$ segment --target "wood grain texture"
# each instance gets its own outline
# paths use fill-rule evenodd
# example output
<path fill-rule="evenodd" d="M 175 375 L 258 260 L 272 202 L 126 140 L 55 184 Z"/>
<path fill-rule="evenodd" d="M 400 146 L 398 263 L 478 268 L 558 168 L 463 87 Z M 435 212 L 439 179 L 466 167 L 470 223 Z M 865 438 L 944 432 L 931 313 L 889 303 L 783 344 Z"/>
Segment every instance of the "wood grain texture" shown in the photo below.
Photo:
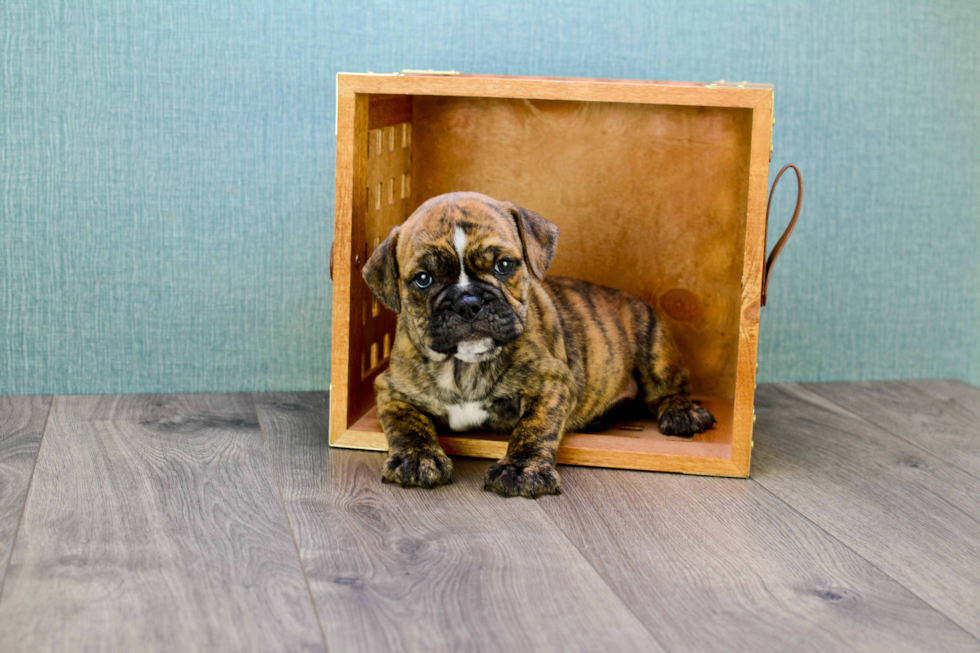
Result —
<path fill-rule="evenodd" d="M 767 218 L 765 206 L 769 166 L 772 151 L 773 93 L 768 93 L 753 111 L 752 145 L 750 157 L 743 274 L 741 279 L 742 291 L 738 337 L 738 359 L 732 446 L 732 460 L 746 477 L 750 472 L 756 379 L 758 360 L 759 316 L 761 301 L 761 286 L 765 257 Z"/>
<path fill-rule="evenodd" d="M 363 412 L 366 408 L 358 405 L 357 401 L 366 402 L 373 394 L 362 398 L 359 370 L 361 342 L 360 331 L 353 317 L 352 307 L 361 299 L 363 282 L 356 266 L 357 250 L 364 241 L 364 220 L 355 220 L 355 216 L 364 216 L 367 209 L 367 197 L 363 191 L 367 173 L 366 146 L 363 150 L 357 146 L 366 140 L 369 101 L 367 96 L 357 96 L 343 80 L 343 76 L 337 75 L 337 142 L 334 228 L 335 232 L 332 307 L 331 389 L 333 423 L 330 430 L 331 438 L 337 438 L 353 419 L 350 413 L 355 406 Z"/>
<path fill-rule="evenodd" d="M 922 379 L 918 380 L 909 380 L 902 382 L 943 400 L 956 399 L 966 400 L 971 406 L 976 407 L 980 399 L 980 387 L 968 383 L 958 379 Z"/>
<path fill-rule="evenodd" d="M 377 448 L 385 442 L 379 431 L 362 424 L 374 402 L 372 379 L 387 363 L 379 353 L 394 321 L 385 311 L 367 319 L 370 294 L 356 272 L 373 247 L 403 215 L 400 203 L 384 204 L 380 190 L 394 188 L 404 157 L 387 156 L 382 133 L 394 127 L 368 131 L 370 126 L 408 118 L 408 110 L 391 108 L 413 98 L 411 169 L 411 208 L 438 194 L 466 189 L 517 202 L 540 213 L 562 228 L 562 243 L 550 271 L 622 289 L 664 308 L 696 393 L 734 401 L 733 417 L 713 432 L 724 437 L 724 451 L 705 452 L 669 441 L 654 442 L 652 450 L 608 446 L 610 439 L 578 438 L 577 447 L 566 446 L 559 462 L 700 474 L 749 475 L 761 280 L 766 229 L 765 206 L 773 118 L 772 87 L 538 77 L 339 74 L 338 79 L 338 132 L 333 364 L 331 443 L 338 447 Z M 497 453 L 500 441 L 455 440 L 457 454 Z M 623 267 L 634 270 L 624 281 Z"/>
<path fill-rule="evenodd" d="M 54 402 L 0 603 L 0 630 L 5 650 L 228 650 L 323 650 L 322 638 L 249 395 L 180 395 L 174 396 L 58 397 Z"/>
<path fill-rule="evenodd" d="M 599 436 L 587 438 L 594 443 L 584 447 L 575 446 L 574 442 L 579 436 L 571 436 L 568 442 L 558 451 L 558 464 L 626 469 L 655 470 L 700 475 L 745 477 L 744 469 L 738 467 L 727 457 L 702 456 L 704 449 L 695 443 L 690 456 L 639 451 L 626 451 L 612 443 L 604 443 L 597 447 L 594 442 Z M 439 441 L 446 453 L 452 456 L 466 456 L 496 460 L 506 455 L 508 435 L 486 435 L 474 437 L 440 437 Z M 336 447 L 375 451 L 387 451 L 388 446 L 383 433 L 379 431 L 363 431 L 347 430 L 331 444 Z M 730 453 L 730 447 L 724 447 L 724 454 Z"/>
<path fill-rule="evenodd" d="M 717 479 L 578 468 L 561 470 L 564 478 L 562 499 L 540 504 L 669 651 L 810 651 L 849 650 L 865 651 L 980 650 L 980 642 L 892 579 L 807 520 L 753 481 Z"/>
<path fill-rule="evenodd" d="M 455 459 L 454 484 L 433 490 L 405 489 L 380 483 L 381 454 L 330 449 L 327 442 L 328 402 L 325 394 L 256 394 L 257 408 L 326 635 L 331 652 L 386 650 L 445 651 L 568 650 L 662 650 L 657 642 L 541 510 L 543 501 L 507 500 L 481 490 L 487 462 Z"/>
<path fill-rule="evenodd" d="M 656 469 L 663 471 L 730 476 L 746 476 L 733 462 L 731 441 L 732 401 L 703 398 L 698 399 L 719 421 L 713 429 L 689 438 L 661 435 L 653 415 L 634 416 L 624 421 L 642 427 L 642 431 L 631 431 L 614 428 L 598 433 L 565 433 L 557 456 L 560 464 L 647 470 Z M 440 444 L 449 455 L 456 455 L 498 459 L 505 456 L 509 435 L 474 431 L 463 433 L 444 433 L 439 436 Z M 377 408 L 372 408 L 350 428 L 332 442 L 333 446 L 383 451 L 387 451 L 388 445 L 377 417 Z"/>
<path fill-rule="evenodd" d="M 3 581 L 28 492 L 52 398 L 48 396 L 22 396 L 6 397 L 0 396 L 0 596 L 2 596 Z"/>
<path fill-rule="evenodd" d="M 923 380 L 879 382 L 819 384 L 806 385 L 809 389 L 891 433 L 935 455 L 950 464 L 980 479 L 980 389 L 956 380 Z"/>
<path fill-rule="evenodd" d="M 460 96 L 513 97 L 546 100 L 567 100 L 705 106 L 754 107 L 772 95 L 772 88 L 762 85 L 740 88 L 714 86 L 706 83 L 664 82 L 660 81 L 479 75 L 434 76 L 426 75 L 357 74 L 341 73 L 337 79 L 349 85 L 357 93 Z"/>
<path fill-rule="evenodd" d="M 887 432 L 803 386 L 765 386 L 758 388 L 754 479 L 839 540 L 975 636 L 980 636 L 980 481 L 935 456 Z"/>

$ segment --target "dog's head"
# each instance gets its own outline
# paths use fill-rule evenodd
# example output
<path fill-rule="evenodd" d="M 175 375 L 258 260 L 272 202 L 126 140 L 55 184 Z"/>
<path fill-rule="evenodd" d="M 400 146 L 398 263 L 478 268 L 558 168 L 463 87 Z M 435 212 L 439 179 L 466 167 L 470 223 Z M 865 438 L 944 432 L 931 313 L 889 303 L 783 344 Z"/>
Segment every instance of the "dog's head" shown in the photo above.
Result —
<path fill-rule="evenodd" d="M 381 245 L 375 249 L 361 273 L 377 298 L 393 311 L 408 319 L 400 319 L 413 343 L 433 360 L 452 356 L 469 363 L 495 358 L 501 347 L 517 339 L 524 331 L 532 276 L 542 280 L 556 252 L 559 228 L 535 213 L 484 195 L 469 192 L 440 195 L 425 202 L 399 227 L 395 227 Z"/>

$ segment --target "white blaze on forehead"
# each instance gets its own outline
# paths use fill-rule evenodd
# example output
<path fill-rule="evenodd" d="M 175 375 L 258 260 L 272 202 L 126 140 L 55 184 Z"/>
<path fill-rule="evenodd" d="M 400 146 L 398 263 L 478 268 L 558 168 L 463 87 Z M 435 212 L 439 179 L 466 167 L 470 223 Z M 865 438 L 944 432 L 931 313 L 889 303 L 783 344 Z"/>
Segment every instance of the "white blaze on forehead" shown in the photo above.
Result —
<path fill-rule="evenodd" d="M 460 273 L 458 285 L 468 285 L 470 281 L 466 273 L 464 262 L 464 253 L 467 242 L 467 238 L 465 233 L 462 228 L 457 226 L 453 235 L 453 243 L 457 253 L 460 265 Z"/>

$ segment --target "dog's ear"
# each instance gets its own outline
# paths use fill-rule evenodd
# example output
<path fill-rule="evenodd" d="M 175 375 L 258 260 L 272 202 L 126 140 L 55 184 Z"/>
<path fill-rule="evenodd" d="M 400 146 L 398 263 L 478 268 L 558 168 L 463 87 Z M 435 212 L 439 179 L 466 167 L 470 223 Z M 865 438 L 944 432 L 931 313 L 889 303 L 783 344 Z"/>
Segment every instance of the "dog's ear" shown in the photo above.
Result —
<path fill-rule="evenodd" d="M 515 220 L 524 251 L 524 259 L 532 272 L 538 279 L 543 279 L 551 263 L 556 252 L 559 234 L 559 227 L 535 213 L 507 202 L 508 207 Z"/>
<path fill-rule="evenodd" d="M 399 272 L 396 256 L 396 248 L 399 229 L 396 225 L 382 243 L 375 249 L 362 270 L 363 277 L 377 299 L 396 314 L 400 312 Z"/>

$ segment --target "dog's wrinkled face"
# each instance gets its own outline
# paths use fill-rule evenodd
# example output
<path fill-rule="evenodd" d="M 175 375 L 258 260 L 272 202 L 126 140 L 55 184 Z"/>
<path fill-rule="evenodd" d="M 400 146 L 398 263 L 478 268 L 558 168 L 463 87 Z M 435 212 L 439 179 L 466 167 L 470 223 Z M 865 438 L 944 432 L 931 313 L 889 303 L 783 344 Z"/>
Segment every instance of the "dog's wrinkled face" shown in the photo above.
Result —
<path fill-rule="evenodd" d="M 452 193 L 432 198 L 419 207 L 404 224 L 396 228 L 372 254 L 362 273 L 377 298 L 402 318 L 398 321 L 414 344 L 430 358 L 438 361 L 450 356 L 466 362 L 478 362 L 496 357 L 501 347 L 517 339 L 523 333 L 532 274 L 542 279 L 557 248 L 558 228 L 536 214 L 478 193 Z"/>

